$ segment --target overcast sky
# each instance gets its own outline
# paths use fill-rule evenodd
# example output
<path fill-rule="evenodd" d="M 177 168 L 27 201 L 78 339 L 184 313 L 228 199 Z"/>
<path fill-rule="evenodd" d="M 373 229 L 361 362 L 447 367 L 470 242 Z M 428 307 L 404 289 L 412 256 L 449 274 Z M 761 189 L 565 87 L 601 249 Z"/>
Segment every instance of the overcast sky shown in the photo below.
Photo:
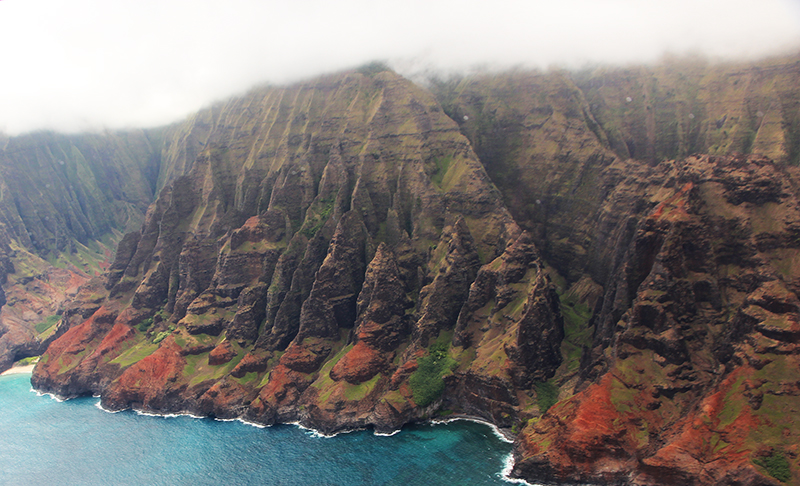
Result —
<path fill-rule="evenodd" d="M 0 0 L 0 43 L 3 47 L 0 75 L 0 130 L 10 135 L 41 128 L 69 131 L 155 126 L 175 121 L 213 102 L 265 82 L 284 83 L 381 59 L 407 75 L 431 67 L 447 71 L 518 66 L 546 68 L 555 65 L 575 68 L 588 63 L 650 62 L 665 54 L 701 53 L 716 58 L 750 58 L 800 51 L 800 0 L 617 0 L 481 1 L 282 0 Z"/>

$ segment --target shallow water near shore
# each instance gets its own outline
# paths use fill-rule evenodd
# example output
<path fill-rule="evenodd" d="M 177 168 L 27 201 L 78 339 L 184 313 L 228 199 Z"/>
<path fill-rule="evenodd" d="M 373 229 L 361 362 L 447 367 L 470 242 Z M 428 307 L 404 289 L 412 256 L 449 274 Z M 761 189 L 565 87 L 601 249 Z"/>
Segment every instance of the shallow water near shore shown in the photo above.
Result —
<path fill-rule="evenodd" d="M 129 411 L 111 414 L 97 408 L 98 398 L 83 398 L 59 402 L 31 391 L 29 375 L 0 375 L 0 484 L 63 484 L 167 485 L 182 484 L 202 485 L 235 484 L 297 485 L 490 485 L 511 484 L 501 476 L 512 446 L 500 439 L 488 425 L 464 421 L 446 424 L 409 426 L 388 438 L 365 430 L 324 438 L 295 426 L 287 425 L 259 428 L 236 421 L 219 421 L 181 416 L 168 418 L 142 415 Z"/>

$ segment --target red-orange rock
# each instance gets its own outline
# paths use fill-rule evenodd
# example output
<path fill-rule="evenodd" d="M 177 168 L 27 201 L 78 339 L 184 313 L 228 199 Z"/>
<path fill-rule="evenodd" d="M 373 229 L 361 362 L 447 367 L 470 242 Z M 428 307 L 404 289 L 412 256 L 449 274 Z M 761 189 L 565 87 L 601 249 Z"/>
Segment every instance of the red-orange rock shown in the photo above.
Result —
<path fill-rule="evenodd" d="M 227 363 L 233 359 L 238 354 L 229 341 L 225 340 L 217 346 L 209 353 L 208 360 L 209 365 L 215 366 Z"/>
<path fill-rule="evenodd" d="M 358 384 L 368 380 L 374 376 L 386 367 L 387 361 L 392 355 L 388 355 L 377 350 L 367 345 L 363 341 L 359 341 L 345 356 L 340 359 L 331 371 L 330 376 L 335 380 L 345 380 L 350 383 L 354 384 Z"/>
<path fill-rule="evenodd" d="M 125 370 L 122 375 L 107 388 L 102 398 L 104 406 L 114 410 L 119 410 L 131 407 L 152 411 L 161 412 L 175 411 L 175 404 L 170 400 L 168 392 L 173 384 L 179 383 L 181 373 L 186 362 L 180 352 L 180 348 L 171 336 L 162 342 L 160 347 L 152 354 L 135 363 Z"/>
<path fill-rule="evenodd" d="M 320 343 L 315 344 L 294 344 L 290 345 L 286 352 L 280 359 L 280 363 L 290 369 L 304 373 L 308 373 L 316 371 L 330 352 L 330 346 Z"/>
<path fill-rule="evenodd" d="M 267 370 L 268 362 L 272 355 L 265 355 L 258 353 L 247 353 L 231 372 L 231 375 L 235 377 L 240 378 L 246 374 L 252 372 L 262 372 Z"/>

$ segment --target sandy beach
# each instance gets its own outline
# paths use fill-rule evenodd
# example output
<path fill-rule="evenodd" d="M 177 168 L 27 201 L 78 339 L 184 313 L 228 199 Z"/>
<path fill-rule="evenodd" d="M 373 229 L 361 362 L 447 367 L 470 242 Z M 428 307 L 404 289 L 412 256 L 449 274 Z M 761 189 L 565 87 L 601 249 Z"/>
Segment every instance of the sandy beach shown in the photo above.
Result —
<path fill-rule="evenodd" d="M 31 374 L 35 365 L 31 364 L 32 365 L 19 366 L 13 367 L 3 372 L 0 375 L 25 374 Z"/>

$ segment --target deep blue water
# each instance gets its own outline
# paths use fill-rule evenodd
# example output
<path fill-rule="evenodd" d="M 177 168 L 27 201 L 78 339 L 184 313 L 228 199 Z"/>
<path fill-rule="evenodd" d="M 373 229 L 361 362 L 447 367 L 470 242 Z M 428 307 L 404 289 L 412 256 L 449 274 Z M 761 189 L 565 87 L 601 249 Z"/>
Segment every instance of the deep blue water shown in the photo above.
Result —
<path fill-rule="evenodd" d="M 61 402 L 31 392 L 30 375 L 0 376 L 0 484 L 119 485 L 230 485 L 245 484 L 274 485 L 426 485 L 509 485 L 500 475 L 512 446 L 500 440 L 488 425 L 462 421 L 441 425 L 409 426 L 391 437 L 377 436 L 370 431 L 358 431 L 325 439 L 291 424 L 259 428 L 236 421 L 226 422 L 181 416 L 167 418 L 141 415 L 129 411 L 111 414 L 98 409 L 98 398 L 84 398 Z"/>

